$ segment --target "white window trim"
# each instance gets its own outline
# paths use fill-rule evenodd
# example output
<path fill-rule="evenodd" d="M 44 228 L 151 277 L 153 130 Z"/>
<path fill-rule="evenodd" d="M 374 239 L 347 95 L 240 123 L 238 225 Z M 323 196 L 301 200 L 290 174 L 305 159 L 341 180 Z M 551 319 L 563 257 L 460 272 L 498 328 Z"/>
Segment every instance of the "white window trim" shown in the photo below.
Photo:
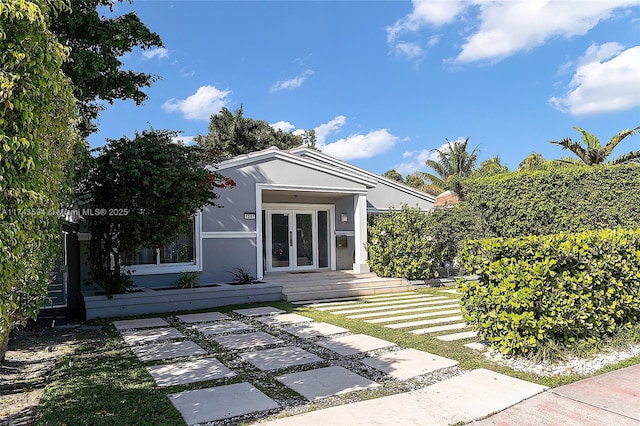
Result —
<path fill-rule="evenodd" d="M 202 215 L 200 211 L 194 215 L 194 238 L 195 257 L 194 262 L 182 263 L 150 264 L 131 265 L 123 268 L 128 272 L 130 271 L 132 276 L 152 275 L 171 274 L 190 272 L 199 272 L 203 271 L 202 264 Z"/>

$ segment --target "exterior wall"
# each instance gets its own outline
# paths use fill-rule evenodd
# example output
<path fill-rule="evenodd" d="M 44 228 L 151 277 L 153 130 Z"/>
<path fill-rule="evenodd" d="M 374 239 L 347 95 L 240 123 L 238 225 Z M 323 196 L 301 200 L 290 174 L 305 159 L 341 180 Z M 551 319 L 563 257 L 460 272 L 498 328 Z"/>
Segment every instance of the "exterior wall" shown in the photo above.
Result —
<path fill-rule="evenodd" d="M 256 238 L 205 238 L 202 243 L 203 251 L 203 270 L 200 276 L 200 284 L 232 282 L 234 277 L 229 271 L 239 267 L 256 277 L 258 276 L 256 260 Z"/>
<path fill-rule="evenodd" d="M 391 208 L 399 209 L 404 203 L 412 207 L 418 207 L 422 210 L 427 211 L 432 209 L 434 202 L 420 198 L 408 192 L 405 192 L 390 186 L 383 181 L 378 184 L 378 186 L 369 190 L 367 199 L 370 205 L 374 207 L 377 210 L 387 210 Z"/>

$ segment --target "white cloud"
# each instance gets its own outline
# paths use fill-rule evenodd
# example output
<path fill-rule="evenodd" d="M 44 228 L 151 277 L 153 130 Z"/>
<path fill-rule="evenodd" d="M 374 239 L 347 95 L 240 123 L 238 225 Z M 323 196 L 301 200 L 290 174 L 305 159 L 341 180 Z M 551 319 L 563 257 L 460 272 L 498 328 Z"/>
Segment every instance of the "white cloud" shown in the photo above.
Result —
<path fill-rule="evenodd" d="M 316 144 L 320 150 L 325 144 L 326 139 L 329 135 L 338 131 L 343 127 L 346 122 L 346 117 L 341 115 L 336 117 L 328 122 L 320 125 L 315 128 Z"/>
<path fill-rule="evenodd" d="M 211 115 L 219 112 L 227 103 L 227 97 L 233 92 L 229 90 L 220 90 L 213 86 L 208 85 L 199 87 L 196 93 L 184 99 L 180 100 L 173 98 L 166 101 L 161 107 L 168 112 L 181 111 L 185 119 L 194 120 L 209 120 Z"/>
<path fill-rule="evenodd" d="M 147 59 L 151 59 L 156 58 L 160 59 L 169 57 L 169 53 L 168 50 L 162 47 L 158 47 L 160 48 L 153 48 L 146 50 L 142 50 L 142 55 Z"/>
<path fill-rule="evenodd" d="M 175 143 L 181 143 L 185 145 L 193 145 L 195 136 L 190 136 L 180 135 L 178 136 L 172 137 L 172 142 Z"/>
<path fill-rule="evenodd" d="M 439 26 L 456 22 L 467 22 L 470 18 L 477 22 L 472 26 L 473 32 L 466 38 L 458 55 L 452 61 L 459 63 L 469 63 L 477 61 L 498 61 L 519 52 L 531 50 L 544 44 L 554 37 L 563 37 L 568 38 L 578 35 L 584 35 L 601 21 L 612 18 L 617 9 L 640 4 L 640 0 L 574 1 L 559 0 L 519 1 L 491 0 L 452 0 L 448 1 L 414 0 L 412 12 L 391 26 L 387 27 L 387 41 L 395 50 L 397 45 L 404 42 L 398 38 L 404 34 L 417 32 L 428 26 Z"/>
<path fill-rule="evenodd" d="M 381 154 L 392 148 L 398 139 L 398 137 L 393 135 L 386 129 L 372 130 L 366 134 L 355 134 L 325 145 L 321 147 L 321 151 L 329 155 L 342 160 L 347 160 L 373 157 Z"/>
<path fill-rule="evenodd" d="M 411 174 L 419 171 L 423 171 L 427 168 L 425 164 L 427 160 L 431 160 L 438 161 L 438 156 L 434 149 L 429 150 L 425 149 L 418 151 L 405 151 L 403 154 L 403 158 L 407 158 L 411 160 L 395 165 L 394 169 L 403 175 Z M 444 151 L 449 150 L 449 146 L 446 142 L 436 149 Z M 459 138 L 451 143 L 463 140 L 465 138 Z"/>
<path fill-rule="evenodd" d="M 308 69 L 301 74 L 291 79 L 277 82 L 271 87 L 270 92 L 277 92 L 277 91 L 293 89 L 300 87 L 306 80 L 309 76 L 314 74 L 313 70 Z"/>
<path fill-rule="evenodd" d="M 295 125 L 291 124 L 290 122 L 282 121 L 278 121 L 278 122 L 270 124 L 271 127 L 277 130 L 281 130 L 284 132 L 289 132 L 295 129 Z"/>
<path fill-rule="evenodd" d="M 578 67 L 569 85 L 567 93 L 560 97 L 553 97 L 549 99 L 550 104 L 561 111 L 574 115 L 586 115 L 627 110 L 636 107 L 640 106 L 640 45 L 624 50 L 618 43 L 606 43 L 600 46 L 592 45 L 578 61 Z"/>
<path fill-rule="evenodd" d="M 415 43 L 401 42 L 403 43 L 397 43 L 394 47 L 396 53 L 401 54 L 405 56 L 409 59 L 414 59 L 422 56 L 424 52 L 423 51 L 419 44 Z"/>

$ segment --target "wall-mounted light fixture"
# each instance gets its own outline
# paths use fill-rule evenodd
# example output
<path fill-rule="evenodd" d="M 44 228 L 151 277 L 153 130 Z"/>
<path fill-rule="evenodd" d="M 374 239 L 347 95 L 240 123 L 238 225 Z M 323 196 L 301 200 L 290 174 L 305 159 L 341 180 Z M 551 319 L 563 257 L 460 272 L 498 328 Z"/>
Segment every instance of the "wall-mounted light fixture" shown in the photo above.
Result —
<path fill-rule="evenodd" d="M 340 218 L 341 223 L 347 223 L 348 221 L 348 217 L 347 213 L 341 213 Z"/>

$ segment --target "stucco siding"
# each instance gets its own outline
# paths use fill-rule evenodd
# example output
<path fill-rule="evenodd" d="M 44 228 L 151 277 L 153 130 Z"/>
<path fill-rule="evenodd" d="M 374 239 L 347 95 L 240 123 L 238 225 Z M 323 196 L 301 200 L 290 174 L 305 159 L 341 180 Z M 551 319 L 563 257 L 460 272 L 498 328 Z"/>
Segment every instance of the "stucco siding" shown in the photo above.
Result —
<path fill-rule="evenodd" d="M 202 240 L 203 254 L 203 270 L 200 276 L 200 283 L 212 283 L 229 282 L 233 281 L 233 275 L 229 272 L 235 268 L 240 267 L 255 277 L 258 276 L 256 265 L 256 238 L 238 238 L 234 239 L 212 238 L 208 238 Z"/>
<path fill-rule="evenodd" d="M 387 210 L 391 208 L 399 209 L 404 203 L 412 207 L 419 207 L 422 211 L 432 210 L 434 202 L 400 190 L 390 186 L 384 182 L 380 182 L 377 187 L 369 190 L 367 199 L 370 205 L 374 207 L 377 210 Z"/>

